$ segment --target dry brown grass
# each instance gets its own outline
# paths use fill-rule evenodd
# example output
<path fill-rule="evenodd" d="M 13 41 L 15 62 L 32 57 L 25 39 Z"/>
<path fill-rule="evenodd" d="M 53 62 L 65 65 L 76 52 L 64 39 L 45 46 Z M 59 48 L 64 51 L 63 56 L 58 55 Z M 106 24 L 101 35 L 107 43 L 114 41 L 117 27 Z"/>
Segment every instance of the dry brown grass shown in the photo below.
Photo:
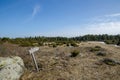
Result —
<path fill-rule="evenodd" d="M 24 75 L 21 78 L 21 80 L 119 80 L 120 78 L 120 65 L 111 66 L 101 62 L 99 61 L 102 60 L 105 58 L 109 58 L 120 61 L 120 47 L 116 47 L 112 45 L 100 44 L 102 43 L 94 42 L 81 42 L 79 45 L 79 47 L 68 47 L 60 46 L 55 48 L 51 47 L 45 46 L 40 47 L 40 50 L 34 55 L 37 57 L 37 61 L 40 67 L 40 72 L 35 72 L 33 64 L 30 56 L 28 52 L 29 48 L 30 47 L 20 47 L 16 45 L 10 44 L 6 44 L 0 45 L 3 47 L 11 53 L 14 53 L 11 55 L 17 55 L 23 58 L 26 68 Z M 96 47 L 94 46 L 99 46 L 102 48 L 101 51 L 103 50 L 106 54 L 106 56 L 96 56 L 96 52 L 91 52 L 90 49 Z M 79 55 L 73 58 L 70 57 L 71 53 L 70 52 L 74 50 L 76 50 L 80 51 Z M 1 56 L 3 55 L 1 54 L 0 54 Z"/>

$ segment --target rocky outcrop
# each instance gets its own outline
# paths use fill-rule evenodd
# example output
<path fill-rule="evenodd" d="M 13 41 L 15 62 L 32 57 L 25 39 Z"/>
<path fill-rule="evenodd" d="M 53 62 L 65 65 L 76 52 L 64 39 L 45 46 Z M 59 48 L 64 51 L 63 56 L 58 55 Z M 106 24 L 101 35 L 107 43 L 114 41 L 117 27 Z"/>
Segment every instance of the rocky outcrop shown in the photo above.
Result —
<path fill-rule="evenodd" d="M 22 59 L 21 58 L 16 56 L 17 57 L 0 57 L 0 80 L 19 80 L 19 79 L 24 72 L 24 64 Z"/>

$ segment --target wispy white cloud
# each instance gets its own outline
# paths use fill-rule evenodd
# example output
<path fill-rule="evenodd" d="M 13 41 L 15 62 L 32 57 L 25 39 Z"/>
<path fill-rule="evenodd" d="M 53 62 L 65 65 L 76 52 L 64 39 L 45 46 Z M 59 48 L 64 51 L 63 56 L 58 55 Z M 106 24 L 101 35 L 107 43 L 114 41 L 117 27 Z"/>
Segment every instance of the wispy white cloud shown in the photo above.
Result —
<path fill-rule="evenodd" d="M 113 13 L 115 14 L 111 14 L 100 16 L 95 17 L 90 20 L 92 24 L 97 23 L 105 23 L 112 22 L 116 22 L 120 21 L 120 13 Z"/>
<path fill-rule="evenodd" d="M 40 4 L 39 6 L 38 4 L 34 6 L 32 13 L 32 17 L 34 17 L 40 10 Z"/>
<path fill-rule="evenodd" d="M 23 23 L 27 23 L 34 19 L 34 18 L 40 11 L 40 5 L 38 4 L 34 6 L 31 13 L 30 13 L 28 17 Z"/>
<path fill-rule="evenodd" d="M 120 13 L 116 13 L 114 14 L 110 14 L 96 18 L 93 22 L 93 23 L 88 24 L 84 29 L 83 32 L 85 34 L 119 34 L 120 32 Z"/>
<path fill-rule="evenodd" d="M 92 25 L 92 24 L 85 28 L 84 33 L 86 34 L 90 33 L 88 34 L 119 34 L 120 32 L 120 22 L 107 22 L 103 23 L 97 23 Z"/>
<path fill-rule="evenodd" d="M 110 17 L 103 16 L 99 17 L 101 16 L 97 17 L 94 19 L 90 19 L 90 24 L 89 22 L 85 24 L 81 25 L 78 25 L 74 26 L 76 25 L 71 25 L 65 26 L 59 29 L 54 30 L 53 32 L 53 30 L 45 31 L 45 33 L 41 33 L 41 35 L 39 32 L 35 34 L 37 35 L 52 36 L 64 36 L 71 37 L 83 35 L 90 34 L 110 34 L 114 35 L 116 34 L 120 34 L 120 17 L 115 17 L 117 16 L 113 17 L 112 15 L 112 18 Z"/>
<path fill-rule="evenodd" d="M 114 13 L 116 14 L 104 15 L 107 17 L 118 17 L 119 16 L 120 18 L 120 13 Z"/>
<path fill-rule="evenodd" d="M 83 25 L 75 26 L 67 27 L 63 30 L 63 34 L 70 34 L 66 36 L 68 36 L 72 37 L 70 36 L 76 36 L 90 34 L 110 34 L 115 35 L 116 34 L 120 34 L 120 17 L 116 17 L 119 16 L 120 16 L 120 14 L 117 13 L 117 14 L 108 15 L 107 17 L 105 16 L 103 16 L 99 17 L 101 16 L 94 18 L 96 19 L 92 19 L 91 18 L 90 23 Z"/>
<path fill-rule="evenodd" d="M 120 13 L 116 13 L 114 14 L 110 14 L 96 18 L 93 22 L 93 23 L 88 24 L 85 29 L 84 32 L 85 34 L 89 33 L 90 34 L 120 34 Z"/>
<path fill-rule="evenodd" d="M 113 35 L 120 34 L 120 21 L 118 22 L 107 22 L 103 23 L 105 22 L 101 23 L 97 23 L 93 24 L 85 25 L 82 27 L 80 25 L 76 26 L 67 26 L 58 30 L 59 29 L 52 31 L 53 30 L 49 30 L 49 32 L 45 31 L 45 33 L 41 33 L 40 35 L 40 32 L 38 32 L 34 35 L 38 35 L 51 36 L 58 36 L 73 37 L 82 35 L 91 34 L 99 34 L 97 35 L 102 34 L 108 34 Z"/>

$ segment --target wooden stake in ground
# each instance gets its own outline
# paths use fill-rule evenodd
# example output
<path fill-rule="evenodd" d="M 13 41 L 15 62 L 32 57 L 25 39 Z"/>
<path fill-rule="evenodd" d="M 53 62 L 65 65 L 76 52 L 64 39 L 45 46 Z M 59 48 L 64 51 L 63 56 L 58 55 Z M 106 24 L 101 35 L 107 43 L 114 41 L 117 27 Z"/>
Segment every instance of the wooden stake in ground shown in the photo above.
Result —
<path fill-rule="evenodd" d="M 33 47 L 35 48 L 31 48 L 29 51 L 29 52 L 32 57 L 35 67 L 37 71 L 38 73 L 39 71 L 38 65 L 36 59 L 34 55 L 34 51 L 35 52 L 39 50 L 39 47 Z"/>

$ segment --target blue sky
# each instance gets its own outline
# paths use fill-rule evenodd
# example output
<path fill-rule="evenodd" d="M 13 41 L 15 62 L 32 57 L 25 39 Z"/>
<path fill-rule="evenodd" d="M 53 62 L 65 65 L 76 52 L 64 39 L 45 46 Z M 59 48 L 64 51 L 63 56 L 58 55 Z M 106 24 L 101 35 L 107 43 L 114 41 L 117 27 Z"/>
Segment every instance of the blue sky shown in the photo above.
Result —
<path fill-rule="evenodd" d="M 0 33 L 0 37 L 17 37 L 36 36 L 61 36 L 70 37 L 88 34 L 119 34 L 120 32 L 120 0 L 0 0 L 0 28 L 1 26 Z"/>

